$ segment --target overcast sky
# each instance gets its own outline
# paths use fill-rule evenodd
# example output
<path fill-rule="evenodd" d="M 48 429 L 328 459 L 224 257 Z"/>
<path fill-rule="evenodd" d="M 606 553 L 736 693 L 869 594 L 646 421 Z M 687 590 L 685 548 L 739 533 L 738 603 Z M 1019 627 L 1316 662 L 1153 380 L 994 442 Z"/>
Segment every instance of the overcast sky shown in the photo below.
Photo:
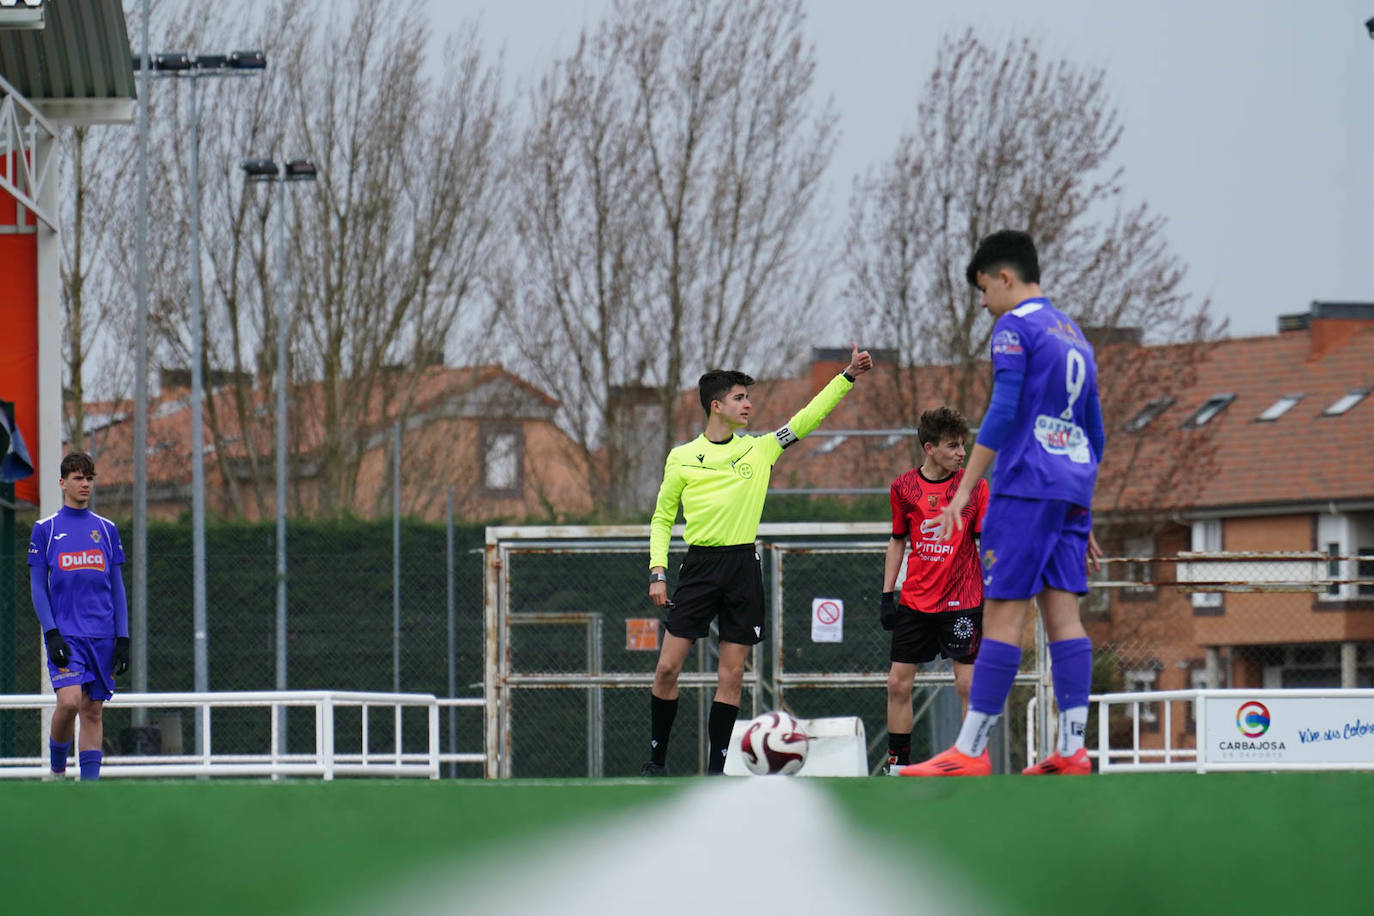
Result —
<path fill-rule="evenodd" d="M 1118 153 L 1129 201 L 1143 200 L 1168 219 L 1168 241 L 1189 266 L 1188 292 L 1211 299 L 1236 336 L 1273 333 L 1277 315 L 1308 310 L 1311 300 L 1374 302 L 1374 46 L 1362 23 L 1374 14 L 1374 0 L 1159 0 L 1149 3 L 1095 0 L 807 0 L 809 29 L 819 59 L 818 90 L 836 100 L 843 132 L 830 177 L 833 211 L 843 215 L 853 177 L 890 155 L 899 136 L 912 126 L 917 95 L 930 72 L 941 35 L 973 25 L 993 44 L 1028 34 L 1048 53 L 1104 68 L 1125 129 Z M 530 80 L 612 6 L 609 0 L 428 0 L 436 36 L 449 32 L 465 19 L 479 15 L 492 49 L 505 48 L 508 81 Z"/>

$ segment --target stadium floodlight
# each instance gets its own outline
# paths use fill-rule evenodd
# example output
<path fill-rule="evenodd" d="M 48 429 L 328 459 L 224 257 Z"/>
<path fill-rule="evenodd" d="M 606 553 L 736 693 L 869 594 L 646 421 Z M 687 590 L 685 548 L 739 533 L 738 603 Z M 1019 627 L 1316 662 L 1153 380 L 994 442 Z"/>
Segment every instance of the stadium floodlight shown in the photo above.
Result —
<path fill-rule="evenodd" d="M 279 170 L 277 163 L 269 159 L 252 159 L 244 162 L 241 166 L 246 175 L 248 181 L 254 182 L 273 181 L 278 178 Z"/>
<path fill-rule="evenodd" d="M 312 162 L 302 159 L 288 161 L 285 165 L 285 181 L 315 181 L 317 177 L 317 169 Z"/>
<path fill-rule="evenodd" d="M 164 52 L 152 56 L 154 70 L 178 72 L 189 71 L 193 66 L 190 56 L 185 52 Z"/>
<path fill-rule="evenodd" d="M 266 61 L 264 52 L 260 50 L 243 50 L 231 52 L 228 56 L 228 65 L 231 69 L 242 70 L 262 70 L 266 68 Z"/>
<path fill-rule="evenodd" d="M 0 0 L 0 8 L 13 8 L 22 6 L 31 9 L 38 9 L 42 4 L 44 0 Z"/>
<path fill-rule="evenodd" d="M 198 70 L 221 70 L 226 68 L 228 63 L 228 55 L 224 54 L 197 54 L 193 62 L 194 67 Z"/>

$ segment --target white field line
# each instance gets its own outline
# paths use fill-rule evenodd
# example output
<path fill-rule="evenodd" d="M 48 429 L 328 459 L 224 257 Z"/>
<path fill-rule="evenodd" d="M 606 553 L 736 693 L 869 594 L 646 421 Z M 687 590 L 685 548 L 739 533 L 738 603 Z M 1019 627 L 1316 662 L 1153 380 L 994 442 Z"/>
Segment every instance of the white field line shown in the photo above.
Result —
<path fill-rule="evenodd" d="M 707 780 L 670 798 L 581 830 L 562 830 L 513 848 L 506 846 L 476 860 L 428 869 L 362 905 L 359 914 L 508 914 L 512 916 L 660 916 L 713 914 L 727 911 L 869 916 L 885 913 L 974 915 L 991 911 L 980 894 L 970 893 L 968 877 L 940 872 L 903 849 L 900 858 L 871 839 L 855 833 L 820 785 L 794 778 L 754 777 Z M 458 823 L 453 829 L 481 829 L 480 825 Z"/>

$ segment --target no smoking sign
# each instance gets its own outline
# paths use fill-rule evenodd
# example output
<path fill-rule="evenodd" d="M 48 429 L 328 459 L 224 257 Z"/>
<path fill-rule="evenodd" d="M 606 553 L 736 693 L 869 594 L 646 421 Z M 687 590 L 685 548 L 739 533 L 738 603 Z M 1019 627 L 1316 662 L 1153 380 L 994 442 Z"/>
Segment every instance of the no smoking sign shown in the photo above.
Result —
<path fill-rule="evenodd" d="M 844 608 L 843 599 L 815 597 L 813 601 L 812 626 L 812 642 L 821 643 L 825 642 L 838 643 L 843 641 L 843 624 Z"/>

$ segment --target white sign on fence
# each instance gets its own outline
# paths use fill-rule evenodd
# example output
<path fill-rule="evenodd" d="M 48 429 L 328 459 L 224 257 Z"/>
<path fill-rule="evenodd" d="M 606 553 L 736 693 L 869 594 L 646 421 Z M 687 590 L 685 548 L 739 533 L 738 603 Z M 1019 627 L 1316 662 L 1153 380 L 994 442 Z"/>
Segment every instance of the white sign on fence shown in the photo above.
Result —
<path fill-rule="evenodd" d="M 1251 699 L 1239 691 L 1236 697 L 1209 697 L 1205 699 L 1207 721 L 1206 742 L 1203 752 L 1206 763 L 1357 763 L 1374 764 L 1374 697 L 1288 697 L 1258 696 Z"/>
<path fill-rule="evenodd" d="M 812 635 L 813 642 L 831 642 L 838 643 L 843 641 L 843 612 L 844 606 L 843 599 L 814 597 L 813 602 Z"/>

